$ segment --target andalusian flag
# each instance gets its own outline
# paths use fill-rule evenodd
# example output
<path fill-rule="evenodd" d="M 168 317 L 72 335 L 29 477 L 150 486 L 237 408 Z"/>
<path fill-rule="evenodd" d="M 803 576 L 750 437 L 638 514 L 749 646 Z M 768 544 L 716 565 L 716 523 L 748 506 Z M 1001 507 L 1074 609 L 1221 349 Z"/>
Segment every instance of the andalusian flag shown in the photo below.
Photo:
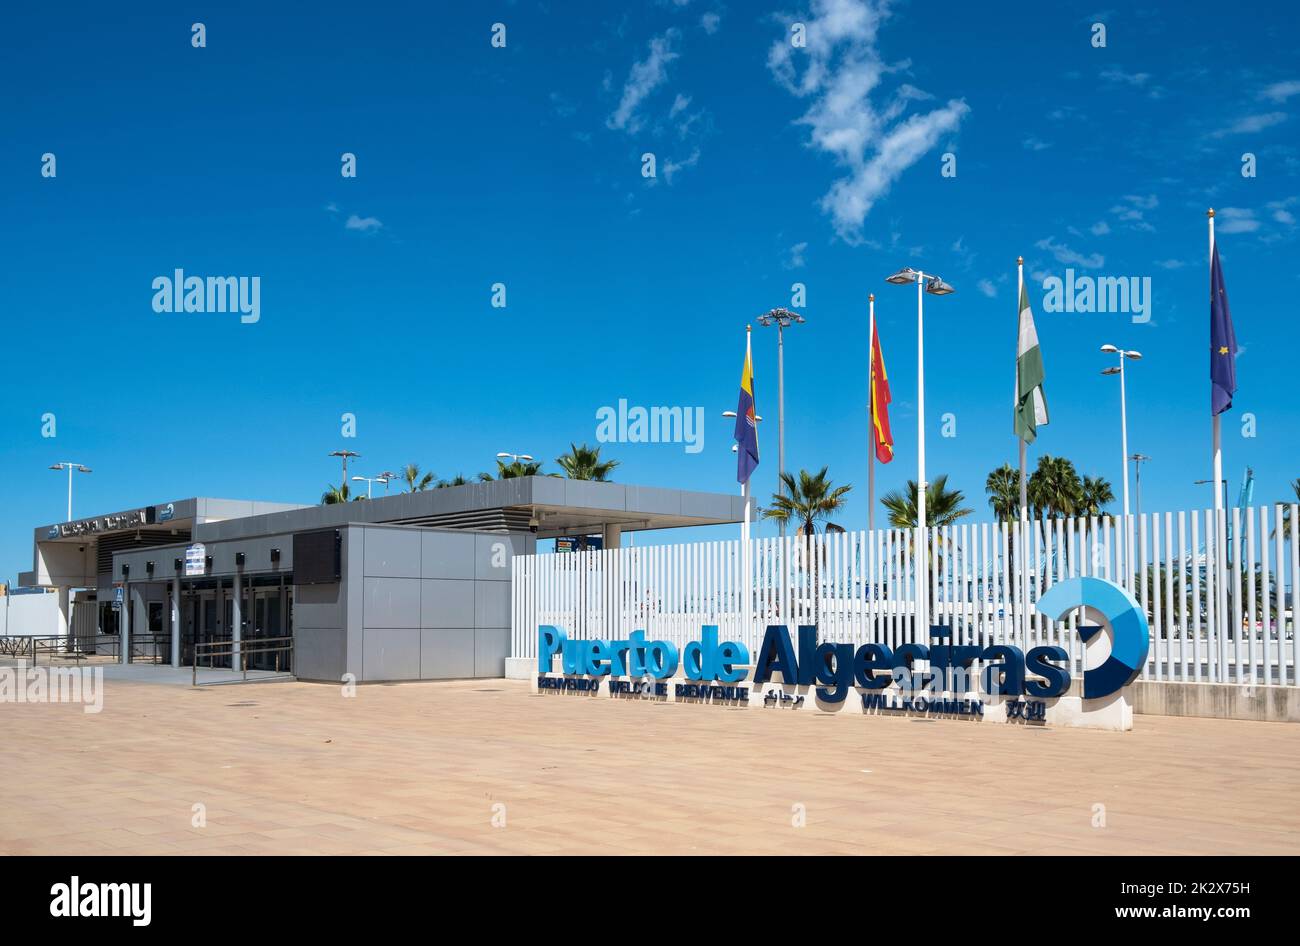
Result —
<path fill-rule="evenodd" d="M 877 328 L 873 323 L 872 356 L 871 414 L 872 419 L 874 447 L 877 459 L 884 464 L 890 462 L 894 455 L 894 443 L 889 423 L 888 406 L 892 400 L 884 363 Z"/>
<path fill-rule="evenodd" d="M 1036 438 L 1037 426 L 1049 423 L 1049 416 L 1042 386 L 1045 378 L 1044 366 L 1038 339 L 1025 287 L 1022 282 L 1020 291 L 1015 420 L 1015 431 L 1018 437 L 1027 443 L 1032 443 Z"/>
<path fill-rule="evenodd" d="M 741 380 L 734 436 L 738 446 L 737 452 L 738 458 L 737 481 L 742 484 L 746 483 L 759 463 L 759 455 L 752 360 L 749 332 L 747 327 L 747 347 Z"/>

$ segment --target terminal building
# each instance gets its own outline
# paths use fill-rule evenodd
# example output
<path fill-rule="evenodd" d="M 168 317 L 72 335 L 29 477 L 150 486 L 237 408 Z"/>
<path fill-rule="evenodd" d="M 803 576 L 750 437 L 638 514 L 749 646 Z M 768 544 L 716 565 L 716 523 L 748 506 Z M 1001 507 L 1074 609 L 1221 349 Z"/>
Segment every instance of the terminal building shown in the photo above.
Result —
<path fill-rule="evenodd" d="M 199 663 L 291 672 L 302 680 L 338 681 L 350 673 L 358 682 L 503 676 L 510 645 L 512 556 L 535 553 L 538 539 L 599 535 L 605 548 L 618 548 L 628 532 L 741 522 L 746 500 L 739 496 L 533 476 L 413 492 L 333 505 L 306 506 L 195 497 L 36 528 L 32 571 L 20 575 L 20 584 L 57 590 L 59 635 L 68 635 L 68 646 L 85 652 L 115 654 L 121 662 L 146 661 L 188 667 L 198 656 Z"/>

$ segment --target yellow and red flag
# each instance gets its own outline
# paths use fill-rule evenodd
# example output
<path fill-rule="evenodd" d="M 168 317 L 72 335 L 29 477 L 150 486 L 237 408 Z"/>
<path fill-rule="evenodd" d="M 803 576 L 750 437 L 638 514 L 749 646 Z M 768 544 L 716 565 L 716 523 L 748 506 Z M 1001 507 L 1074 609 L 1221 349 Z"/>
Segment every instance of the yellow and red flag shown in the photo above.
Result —
<path fill-rule="evenodd" d="M 871 412 L 875 453 L 878 460 L 883 463 L 889 463 L 894 457 L 894 442 L 890 428 L 888 412 L 891 396 L 877 329 L 873 324 L 872 357 Z"/>

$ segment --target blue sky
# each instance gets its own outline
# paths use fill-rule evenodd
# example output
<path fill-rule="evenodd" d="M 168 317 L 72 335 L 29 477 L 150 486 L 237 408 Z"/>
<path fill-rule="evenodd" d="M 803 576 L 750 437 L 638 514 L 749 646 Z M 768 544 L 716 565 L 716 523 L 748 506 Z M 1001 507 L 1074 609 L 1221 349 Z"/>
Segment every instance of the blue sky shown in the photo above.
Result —
<path fill-rule="evenodd" d="M 1221 208 L 1219 242 L 1241 353 L 1235 408 L 1225 416 L 1225 465 L 1234 489 L 1251 464 L 1260 501 L 1281 498 L 1300 471 L 1295 374 L 1300 85 L 1290 29 L 1269 4 L 1176 3 L 1123 12 L 1076 4 L 654 1 L 623 11 L 604 3 L 520 2 L 451 8 L 421 3 L 269 9 L 262 3 L 7 8 L 0 46 L 5 146 L 0 153 L 5 350 L 0 576 L 30 568 L 31 527 L 63 518 L 66 480 L 45 467 L 69 459 L 95 467 L 77 482 L 76 512 L 87 514 L 196 495 L 312 502 L 339 473 L 331 449 L 357 449 L 362 474 L 414 461 L 445 476 L 491 468 L 498 449 L 554 458 L 572 441 L 595 441 L 596 409 L 619 402 L 705 408 L 704 451 L 673 444 L 607 444 L 619 481 L 725 491 L 735 488 L 730 426 L 718 413 L 735 405 L 747 323 L 806 284 L 806 322 L 787 337 L 787 466 L 820 467 L 855 487 L 842 524 L 866 527 L 866 299 L 874 291 L 894 400 L 897 461 L 878 471 L 878 494 L 915 475 L 915 296 L 882 280 L 905 264 L 940 273 L 958 292 L 926 304 L 928 473 L 946 472 L 983 519 L 986 472 L 1016 455 L 1011 416 L 1016 318 L 1015 257 L 1023 255 L 1046 366 L 1052 421 L 1030 452 L 1062 454 L 1119 486 L 1118 391 L 1097 348 L 1107 341 L 1146 354 L 1130 375 L 1130 449 L 1153 456 L 1142 475 L 1146 511 L 1208 505 L 1209 452 L 1206 206 Z M 262 313 L 256 325 L 222 313 L 155 313 L 151 281 L 178 268 L 192 275 L 259 275 Z M 1151 277 L 1152 317 L 1043 312 L 1043 277 L 1078 275 Z M 776 348 L 771 330 L 754 329 L 763 461 L 754 480 L 760 497 L 775 489 Z M 357 438 L 340 437 L 342 413 L 357 415 Z M 340 176 L 342 153 L 357 155 L 357 177 Z M 807 47 L 789 45 L 794 22 L 806 24 Z M 193 22 L 206 24 L 206 48 L 190 45 Z M 43 414 L 57 416 L 57 438 L 41 437 Z M 655 153 L 657 177 L 642 177 L 643 153 Z M 941 176 L 942 154 L 956 155 L 956 177 Z M 41 176 L 44 153 L 56 155 L 57 177 Z M 490 305 L 496 282 L 506 284 L 506 308 Z M 1254 414 L 1257 436 L 1240 436 L 1244 413 Z M 1256 177 L 1241 175 L 1245 152 L 1256 155 Z M 505 48 L 491 46 L 496 22 L 506 24 Z M 1091 44 L 1095 22 L 1107 27 L 1104 49 Z M 941 437 L 945 413 L 955 415 L 956 437 Z"/>

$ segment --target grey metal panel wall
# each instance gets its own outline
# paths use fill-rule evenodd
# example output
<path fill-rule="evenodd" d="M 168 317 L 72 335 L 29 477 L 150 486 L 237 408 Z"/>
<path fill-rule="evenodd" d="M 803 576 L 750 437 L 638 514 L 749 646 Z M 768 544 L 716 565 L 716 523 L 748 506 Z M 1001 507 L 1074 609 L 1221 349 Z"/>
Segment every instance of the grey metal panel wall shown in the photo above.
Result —
<path fill-rule="evenodd" d="M 347 646 L 346 642 L 347 582 L 313 585 L 299 585 L 294 587 L 293 623 L 294 647 L 294 672 L 300 679 L 330 681 L 340 681 L 346 671 Z"/>
<path fill-rule="evenodd" d="M 303 679 L 334 682 L 351 672 L 360 681 L 503 676 L 509 638 L 509 594 L 512 556 L 536 551 L 536 539 L 528 533 L 483 533 L 355 523 L 341 526 L 344 565 L 339 583 L 294 586 L 295 674 Z M 207 552 L 214 560 L 209 575 L 228 576 L 236 571 L 235 554 L 244 552 L 243 576 L 292 573 L 292 531 L 206 540 Z M 127 562 L 134 584 L 145 576 L 145 560 L 155 560 L 155 580 L 162 582 L 172 579 L 174 558 L 184 556 L 183 545 L 117 555 L 118 568 Z M 294 510 L 274 514 L 273 519 L 309 518 L 311 527 L 321 527 L 315 510 Z M 210 531 L 240 532 L 239 520 L 203 527 Z M 278 567 L 272 567 L 270 552 L 280 548 Z"/>
<path fill-rule="evenodd" d="M 536 547 L 529 535 L 432 530 L 395 526 L 353 524 L 350 528 L 349 576 L 359 556 L 361 562 L 360 629 L 361 681 L 502 677 L 509 640 L 510 565 L 512 557 Z M 349 658 L 354 647 L 350 633 Z"/>

